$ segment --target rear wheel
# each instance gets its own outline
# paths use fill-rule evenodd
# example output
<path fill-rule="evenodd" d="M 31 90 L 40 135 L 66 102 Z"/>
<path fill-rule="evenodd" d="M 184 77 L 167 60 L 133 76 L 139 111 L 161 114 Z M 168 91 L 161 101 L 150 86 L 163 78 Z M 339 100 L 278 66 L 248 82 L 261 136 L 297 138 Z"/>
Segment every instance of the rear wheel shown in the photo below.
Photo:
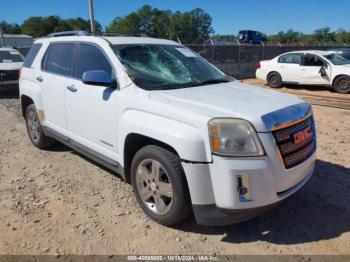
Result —
<path fill-rule="evenodd" d="M 51 138 L 46 136 L 43 132 L 42 127 L 40 123 L 39 118 L 37 114 L 36 108 L 34 104 L 30 104 L 26 109 L 26 113 L 25 116 L 27 131 L 29 137 L 33 145 L 40 149 L 44 149 L 49 147 L 53 145 L 56 141 Z"/>
<path fill-rule="evenodd" d="M 181 222 L 191 214 L 191 205 L 189 193 L 185 177 L 179 158 L 173 153 L 161 147 L 150 145 L 139 150 L 136 154 L 132 162 L 131 171 L 131 180 L 135 196 L 141 207 L 146 214 L 154 220 L 163 225 L 172 225 Z"/>
<path fill-rule="evenodd" d="M 282 85 L 282 79 L 280 74 L 276 72 L 273 72 L 269 74 L 267 78 L 268 85 L 273 88 L 280 88 Z"/>
<path fill-rule="evenodd" d="M 345 94 L 349 94 L 350 92 L 350 77 L 348 76 L 339 76 L 334 82 L 333 87 L 336 92 Z"/>

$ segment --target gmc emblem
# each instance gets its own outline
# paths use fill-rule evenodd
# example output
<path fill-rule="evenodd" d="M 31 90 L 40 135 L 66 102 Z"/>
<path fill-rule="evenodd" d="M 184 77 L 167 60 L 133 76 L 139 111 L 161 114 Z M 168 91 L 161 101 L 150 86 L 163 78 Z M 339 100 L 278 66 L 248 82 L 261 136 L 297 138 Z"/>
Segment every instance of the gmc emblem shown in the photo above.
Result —
<path fill-rule="evenodd" d="M 304 129 L 293 134 L 294 143 L 297 144 L 301 143 L 310 138 L 313 134 L 312 128 L 310 127 L 308 127 Z"/>

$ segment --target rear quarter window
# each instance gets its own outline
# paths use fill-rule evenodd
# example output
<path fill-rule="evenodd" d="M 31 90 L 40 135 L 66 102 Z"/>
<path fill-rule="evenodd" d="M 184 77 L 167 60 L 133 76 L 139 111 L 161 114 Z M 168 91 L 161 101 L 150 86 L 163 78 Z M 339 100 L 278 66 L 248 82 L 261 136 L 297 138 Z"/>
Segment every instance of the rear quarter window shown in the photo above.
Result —
<path fill-rule="evenodd" d="M 45 71 L 59 75 L 70 76 L 72 72 L 72 62 L 75 52 L 76 45 L 73 43 L 52 43 L 47 50 L 43 60 L 43 64 L 42 67 Z"/>
<path fill-rule="evenodd" d="M 285 54 L 287 55 L 283 55 L 279 57 L 278 61 L 279 63 L 294 64 L 300 64 L 302 59 L 301 58 L 301 54 Z"/>
<path fill-rule="evenodd" d="M 33 45 L 27 55 L 24 60 L 23 67 L 30 68 L 32 65 L 42 45 L 43 44 L 36 43 L 38 44 L 33 44 Z"/>

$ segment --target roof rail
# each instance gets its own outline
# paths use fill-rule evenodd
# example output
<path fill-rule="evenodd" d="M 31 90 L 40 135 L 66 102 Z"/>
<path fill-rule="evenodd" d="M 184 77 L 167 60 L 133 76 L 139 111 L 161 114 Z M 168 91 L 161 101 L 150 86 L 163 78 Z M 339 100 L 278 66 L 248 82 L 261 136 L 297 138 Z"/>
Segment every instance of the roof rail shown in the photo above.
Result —
<path fill-rule="evenodd" d="M 96 32 L 95 35 L 98 36 L 109 36 L 130 37 L 134 36 L 135 37 L 149 37 L 149 36 L 143 33 L 127 34 L 123 33 L 107 32 Z"/>
<path fill-rule="evenodd" d="M 92 35 L 86 31 L 79 30 L 76 30 L 74 31 L 66 31 L 54 33 L 48 34 L 47 37 L 52 37 L 69 36 L 88 36 Z"/>

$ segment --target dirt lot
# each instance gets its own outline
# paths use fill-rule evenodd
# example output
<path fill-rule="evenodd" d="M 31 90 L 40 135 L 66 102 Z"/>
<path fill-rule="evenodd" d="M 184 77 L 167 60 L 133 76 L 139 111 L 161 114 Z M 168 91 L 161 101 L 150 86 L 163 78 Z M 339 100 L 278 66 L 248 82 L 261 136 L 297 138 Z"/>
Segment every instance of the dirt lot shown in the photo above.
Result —
<path fill-rule="evenodd" d="M 285 202 L 262 216 L 236 225 L 221 227 L 202 227 L 196 225 L 193 218 L 174 228 L 168 228 L 155 223 L 146 218 L 137 204 L 130 187 L 118 177 L 60 144 L 48 151 L 39 151 L 31 145 L 27 137 L 24 122 L 20 116 L 17 92 L 0 91 L 0 254 L 350 254 L 350 111 L 324 107 L 314 107 L 318 133 L 318 157 L 315 174 L 307 185 Z"/>
<path fill-rule="evenodd" d="M 272 90 L 283 92 L 300 95 L 316 95 L 322 97 L 330 97 L 336 99 L 341 99 L 348 98 L 350 102 L 350 95 L 348 94 L 340 94 L 335 92 L 332 88 L 323 86 L 308 86 L 296 85 L 292 85 L 288 84 L 290 85 L 285 85 L 280 88 Z M 261 80 L 254 78 L 252 79 L 248 79 L 240 81 L 242 82 L 255 85 L 266 88 L 271 89 L 267 84 L 266 81 Z"/>

